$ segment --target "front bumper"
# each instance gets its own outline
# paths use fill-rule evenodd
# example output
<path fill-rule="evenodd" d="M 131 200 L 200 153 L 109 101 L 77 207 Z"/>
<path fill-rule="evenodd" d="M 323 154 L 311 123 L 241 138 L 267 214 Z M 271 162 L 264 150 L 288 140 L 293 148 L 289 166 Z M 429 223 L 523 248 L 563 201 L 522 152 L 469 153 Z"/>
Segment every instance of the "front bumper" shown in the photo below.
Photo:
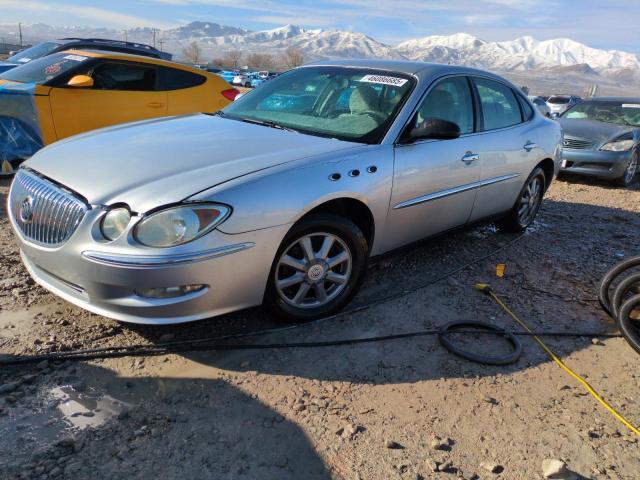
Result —
<path fill-rule="evenodd" d="M 35 245 L 24 238 L 11 217 L 12 224 L 19 241 L 22 259 L 28 271 L 36 282 L 53 293 L 86 310 L 121 321 L 146 324 L 172 324 L 208 318 L 262 303 L 268 277 L 276 251 L 289 226 L 285 225 L 236 235 L 228 235 L 216 230 L 195 241 L 183 246 L 182 250 L 169 254 L 161 249 L 147 249 L 131 246 L 127 248 L 94 241 L 92 229 L 102 212 L 95 209 L 89 211 L 68 242 L 55 249 Z M 147 289 L 196 284 L 206 285 L 205 289 L 172 298 L 151 298 L 140 296 L 135 292 Z"/>
<path fill-rule="evenodd" d="M 590 150 L 569 149 L 565 148 L 563 151 L 563 159 L 561 172 L 572 173 L 611 180 L 622 177 L 627 167 L 632 151 L 620 152 L 613 152 Z"/>

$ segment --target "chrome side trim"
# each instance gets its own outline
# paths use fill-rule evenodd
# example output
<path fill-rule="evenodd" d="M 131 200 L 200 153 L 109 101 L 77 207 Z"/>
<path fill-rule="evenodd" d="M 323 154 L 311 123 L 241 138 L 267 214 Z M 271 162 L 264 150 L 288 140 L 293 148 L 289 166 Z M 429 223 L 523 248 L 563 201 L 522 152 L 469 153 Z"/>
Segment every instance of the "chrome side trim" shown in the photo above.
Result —
<path fill-rule="evenodd" d="M 247 249 L 252 248 L 255 244 L 251 242 L 246 242 L 204 251 L 191 253 L 172 255 L 159 255 L 155 256 L 143 255 L 112 254 L 103 252 L 87 251 L 82 251 L 82 257 L 92 262 L 104 265 L 121 267 L 142 268 L 152 268 L 190 263 L 207 260 L 235 253 Z"/>
<path fill-rule="evenodd" d="M 393 207 L 394 210 L 413 206 L 449 196 L 471 190 L 508 180 L 520 176 L 520 173 L 515 173 L 491 178 L 467 184 L 462 185 L 449 189 L 439 191 L 402 202 Z"/>

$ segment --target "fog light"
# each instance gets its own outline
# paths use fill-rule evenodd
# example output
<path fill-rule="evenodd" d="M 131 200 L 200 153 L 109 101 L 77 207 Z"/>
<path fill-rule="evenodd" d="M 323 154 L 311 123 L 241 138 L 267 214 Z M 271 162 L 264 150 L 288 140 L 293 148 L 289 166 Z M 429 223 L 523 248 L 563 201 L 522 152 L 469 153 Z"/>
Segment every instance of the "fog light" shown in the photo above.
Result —
<path fill-rule="evenodd" d="M 195 285 L 189 285 L 169 287 L 160 287 L 136 290 L 137 295 L 148 298 L 173 298 L 185 295 L 191 293 L 203 290 L 207 285 L 197 284 Z"/>

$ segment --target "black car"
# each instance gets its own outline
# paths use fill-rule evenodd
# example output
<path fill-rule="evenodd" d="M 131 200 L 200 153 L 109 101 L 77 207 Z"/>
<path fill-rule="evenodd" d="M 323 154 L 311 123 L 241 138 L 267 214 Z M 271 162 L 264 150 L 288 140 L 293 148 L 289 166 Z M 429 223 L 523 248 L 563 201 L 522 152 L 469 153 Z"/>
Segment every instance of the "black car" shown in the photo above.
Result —
<path fill-rule="evenodd" d="M 0 62 L 0 73 L 4 72 L 38 58 L 62 51 L 73 49 L 78 49 L 105 50 L 114 52 L 127 53 L 168 60 L 172 60 L 172 55 L 166 52 L 162 52 L 151 46 L 146 44 L 107 39 L 89 38 L 65 38 L 61 39 L 43 42 L 23 50 L 2 62 Z"/>

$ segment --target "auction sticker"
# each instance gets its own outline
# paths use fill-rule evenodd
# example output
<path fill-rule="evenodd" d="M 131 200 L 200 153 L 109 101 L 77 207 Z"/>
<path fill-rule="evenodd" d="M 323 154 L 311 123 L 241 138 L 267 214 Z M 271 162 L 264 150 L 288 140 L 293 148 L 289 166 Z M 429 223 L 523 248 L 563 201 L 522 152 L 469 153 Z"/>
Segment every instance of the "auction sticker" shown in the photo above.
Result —
<path fill-rule="evenodd" d="M 87 60 L 88 57 L 86 57 L 78 55 L 68 55 L 63 58 L 65 59 L 80 62 Z"/>
<path fill-rule="evenodd" d="M 409 81 L 403 78 L 389 76 L 379 75 L 365 75 L 360 81 L 362 82 L 380 84 L 396 86 L 402 86 Z"/>

